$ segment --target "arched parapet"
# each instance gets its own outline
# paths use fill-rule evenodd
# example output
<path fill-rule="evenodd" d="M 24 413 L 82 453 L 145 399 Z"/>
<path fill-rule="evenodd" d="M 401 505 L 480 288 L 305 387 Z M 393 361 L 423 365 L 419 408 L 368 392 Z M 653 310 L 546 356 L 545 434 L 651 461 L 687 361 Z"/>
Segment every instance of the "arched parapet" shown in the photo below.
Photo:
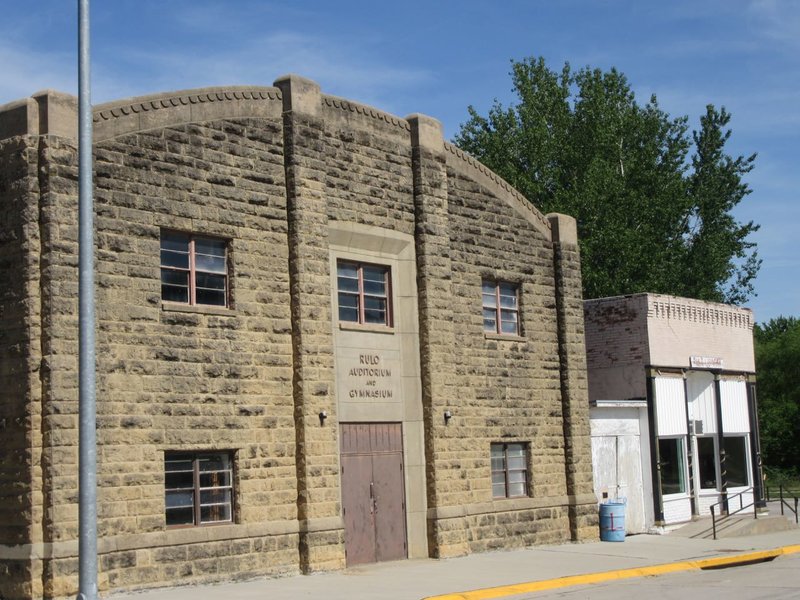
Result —
<path fill-rule="evenodd" d="M 539 231 L 550 240 L 552 236 L 550 223 L 543 214 L 532 205 L 525 197 L 499 176 L 466 152 L 445 141 L 444 146 L 446 156 L 447 166 L 461 173 L 490 190 L 531 223 Z"/>
<path fill-rule="evenodd" d="M 407 120 L 367 105 L 362 104 L 346 99 L 335 96 L 322 94 L 321 101 L 324 107 L 330 110 L 329 115 L 335 116 L 337 111 L 341 111 L 341 115 L 352 122 L 353 118 L 359 116 L 371 120 L 376 120 L 398 128 L 400 131 L 410 132 L 411 128 Z"/>
<path fill-rule="evenodd" d="M 276 87 L 234 86 L 230 87 L 214 87 L 163 93 L 114 101 L 96 106 L 93 111 L 94 142 L 101 141 L 125 134 L 188 123 L 217 120 L 228 118 L 255 117 L 280 118 L 282 109 L 281 92 Z"/>

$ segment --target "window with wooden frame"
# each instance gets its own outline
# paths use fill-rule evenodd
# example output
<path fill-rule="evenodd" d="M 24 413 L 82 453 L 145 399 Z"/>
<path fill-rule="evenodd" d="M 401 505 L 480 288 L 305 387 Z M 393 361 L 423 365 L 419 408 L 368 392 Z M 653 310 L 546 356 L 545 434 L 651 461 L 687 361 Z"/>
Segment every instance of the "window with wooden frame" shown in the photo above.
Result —
<path fill-rule="evenodd" d="M 527 444 L 521 443 L 492 443 L 491 448 L 492 495 L 494 499 L 524 497 L 528 495 L 527 454 Z"/>
<path fill-rule="evenodd" d="M 233 522 L 233 486 L 232 457 L 230 452 L 206 452 L 200 453 L 166 452 L 165 457 L 165 497 L 166 523 L 168 527 L 186 527 Z"/>
<path fill-rule="evenodd" d="M 339 321 L 359 324 L 392 326 L 391 297 L 391 272 L 389 266 L 339 260 L 337 264 L 337 284 Z"/>
<path fill-rule="evenodd" d="M 162 231 L 160 256 L 161 268 L 161 292 L 163 301 L 192 305 L 229 306 L 228 241 L 219 238 L 207 237 L 172 231 Z"/>
<path fill-rule="evenodd" d="M 520 335 L 519 318 L 519 286 L 513 283 L 493 281 L 484 279 L 482 283 L 482 299 L 484 332 L 502 335 L 511 335 L 516 336 Z"/>

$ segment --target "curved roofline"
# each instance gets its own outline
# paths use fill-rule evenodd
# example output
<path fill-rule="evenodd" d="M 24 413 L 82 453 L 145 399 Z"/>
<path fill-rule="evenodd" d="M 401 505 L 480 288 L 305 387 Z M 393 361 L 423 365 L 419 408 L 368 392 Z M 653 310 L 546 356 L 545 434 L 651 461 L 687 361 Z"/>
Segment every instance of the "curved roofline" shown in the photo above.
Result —
<path fill-rule="evenodd" d="M 407 120 L 396 115 L 383 111 L 372 106 L 360 103 L 344 98 L 332 95 L 322 94 L 320 99 L 326 106 L 339 109 L 345 112 L 356 113 L 360 115 L 384 121 L 389 124 L 396 126 L 406 131 L 410 131 L 411 127 Z"/>
<path fill-rule="evenodd" d="M 280 119 L 284 110 L 294 110 L 294 106 L 284 106 L 292 94 L 286 96 L 277 86 L 217 86 L 164 92 L 115 100 L 93 106 L 93 141 L 97 143 L 123 135 L 184 124 L 223 119 L 248 117 Z M 41 134 L 53 129 L 63 135 L 77 129 L 77 117 L 74 97 L 54 92 L 43 92 L 31 99 L 25 99 L 2 106 L 0 117 L 0 138 L 24 133 Z M 439 133 L 430 140 L 432 150 L 443 153 L 447 164 L 487 188 L 529 222 L 548 239 L 552 239 L 553 229 L 548 218 L 510 184 L 466 152 L 443 140 L 439 125 Z M 336 96 L 320 93 L 318 83 L 296 76 L 286 76 L 275 81 L 278 85 L 285 79 L 309 84 L 311 91 L 300 92 L 311 100 L 315 113 L 323 105 L 333 109 L 384 122 L 405 132 L 411 132 L 412 127 L 409 120 L 367 105 Z M 47 109 L 43 125 L 37 113 L 45 109 L 37 109 L 36 102 Z M 70 113 L 68 123 L 59 129 L 54 127 L 63 120 L 65 111 Z M 59 105 L 70 104 L 65 109 Z"/>
<path fill-rule="evenodd" d="M 117 100 L 94 106 L 93 114 L 94 142 L 101 141 L 129 133 L 193 122 L 235 117 L 279 117 L 281 113 L 281 91 L 274 87 L 260 86 L 223 86 L 174 91 Z"/>
<path fill-rule="evenodd" d="M 502 198 L 513 208 L 528 219 L 535 227 L 549 239 L 553 237 L 550 223 L 546 217 L 523 195 L 510 184 L 471 155 L 452 144 L 445 141 L 444 145 L 447 161 L 450 166 L 459 167 L 478 182 L 497 193 L 498 197 Z"/>

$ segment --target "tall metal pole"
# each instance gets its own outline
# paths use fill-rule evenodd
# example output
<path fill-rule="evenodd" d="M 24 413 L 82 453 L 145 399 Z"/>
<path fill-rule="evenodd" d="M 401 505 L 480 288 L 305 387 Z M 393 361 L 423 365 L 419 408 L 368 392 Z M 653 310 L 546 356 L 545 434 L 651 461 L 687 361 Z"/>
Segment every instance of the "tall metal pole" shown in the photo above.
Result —
<path fill-rule="evenodd" d="M 95 348 L 94 262 L 92 153 L 92 117 L 90 85 L 89 0 L 79 0 L 79 251 L 79 505 L 79 587 L 78 600 L 97 600 L 97 580 L 96 431 Z"/>

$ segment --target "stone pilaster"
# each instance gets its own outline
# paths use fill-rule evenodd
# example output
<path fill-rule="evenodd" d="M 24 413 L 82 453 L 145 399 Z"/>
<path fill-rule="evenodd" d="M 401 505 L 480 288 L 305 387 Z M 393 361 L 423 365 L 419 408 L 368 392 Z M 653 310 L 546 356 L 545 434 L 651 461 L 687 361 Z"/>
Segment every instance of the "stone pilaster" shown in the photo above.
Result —
<path fill-rule="evenodd" d="M 417 266 L 422 392 L 425 429 L 429 553 L 437 558 L 469 553 L 466 535 L 467 528 L 462 517 L 442 518 L 440 498 L 448 484 L 444 455 L 447 451 L 447 426 L 443 416 L 453 398 L 450 391 L 453 380 L 453 360 L 455 345 L 452 304 L 453 297 L 449 227 L 447 177 L 441 124 L 436 119 L 417 114 L 406 117 L 411 126 L 412 158 L 415 216 L 415 239 Z"/>
<path fill-rule="evenodd" d="M 331 315 L 327 203 L 325 183 L 324 123 L 321 114 L 320 88 L 315 82 L 293 75 L 278 78 L 273 84 L 281 90 L 283 100 L 285 161 L 289 242 L 289 261 L 294 369 L 293 386 L 297 440 L 295 453 L 298 487 L 298 517 L 300 524 L 300 564 L 304 573 L 344 567 L 344 531 L 341 517 L 333 342 Z M 325 410 L 329 418 L 323 422 L 318 415 Z"/>
<path fill-rule="evenodd" d="M 577 235 L 577 227 L 574 218 L 559 214 L 548 214 L 552 232 L 557 316 L 565 449 L 565 464 L 567 491 L 570 498 L 569 513 L 570 527 L 572 539 L 578 541 L 596 539 L 598 535 L 596 501 L 593 490 L 589 412 L 580 258 Z"/>
<path fill-rule="evenodd" d="M 34 491 L 38 486 L 35 470 L 41 444 L 39 390 L 38 380 L 40 327 L 38 295 L 39 231 L 37 166 L 37 138 L 28 134 L 0 140 L 0 262 L 4 283 L 0 298 L 0 420 L 0 434 L 3 450 L 0 454 L 0 552 L 6 548 L 28 544 L 41 534 L 40 517 Z M 30 557 L 4 557 L 0 556 L 0 597 L 12 599 L 32 596 L 38 584 Z"/>

